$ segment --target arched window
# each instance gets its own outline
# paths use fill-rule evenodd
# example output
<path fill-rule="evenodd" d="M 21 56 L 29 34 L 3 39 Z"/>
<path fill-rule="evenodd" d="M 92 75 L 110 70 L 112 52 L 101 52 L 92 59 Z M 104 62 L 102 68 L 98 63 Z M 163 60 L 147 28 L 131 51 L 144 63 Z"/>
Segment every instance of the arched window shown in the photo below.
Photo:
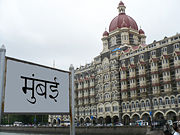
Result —
<path fill-rule="evenodd" d="M 167 96 L 165 99 L 165 103 L 166 105 L 170 104 L 169 99 Z"/>
<path fill-rule="evenodd" d="M 113 106 L 113 111 L 118 111 L 118 106 Z"/>
<path fill-rule="evenodd" d="M 116 93 L 113 92 L 112 94 L 112 98 L 115 98 L 116 97 Z"/>
<path fill-rule="evenodd" d="M 99 109 L 98 107 L 98 112 L 103 112 L 103 108 L 101 106 Z"/>
<path fill-rule="evenodd" d="M 96 113 L 96 109 L 94 107 L 93 112 L 94 113 Z"/>
<path fill-rule="evenodd" d="M 109 107 L 105 107 L 105 112 L 110 112 L 111 110 L 111 108 Z"/>
<path fill-rule="evenodd" d="M 150 104 L 149 100 L 146 100 L 146 107 L 149 107 L 150 105 Z"/>
<path fill-rule="evenodd" d="M 178 96 L 178 103 L 180 103 L 180 96 Z"/>
<path fill-rule="evenodd" d="M 154 106 L 157 106 L 158 104 L 157 99 L 154 99 Z"/>
<path fill-rule="evenodd" d="M 145 104 L 143 100 L 141 103 L 141 107 L 144 108 L 145 106 Z"/>
<path fill-rule="evenodd" d="M 135 105 L 133 101 L 132 103 L 132 109 L 136 108 L 135 107 Z"/>
<path fill-rule="evenodd" d="M 126 109 L 126 106 L 124 102 L 123 105 L 123 109 Z"/>
<path fill-rule="evenodd" d="M 159 105 L 163 105 L 162 98 L 159 98 Z"/>
<path fill-rule="evenodd" d="M 136 103 L 136 108 L 140 107 L 139 106 L 138 100 Z"/>
<path fill-rule="evenodd" d="M 171 97 L 171 104 L 175 104 L 175 100 L 174 97 Z"/>
<path fill-rule="evenodd" d="M 127 103 L 127 109 L 129 109 L 129 103 Z"/>
<path fill-rule="evenodd" d="M 106 89 L 109 87 L 109 83 L 106 83 L 104 86 L 105 90 Z"/>
<path fill-rule="evenodd" d="M 116 81 L 115 81 L 113 82 L 112 83 L 112 87 L 116 87 Z"/>

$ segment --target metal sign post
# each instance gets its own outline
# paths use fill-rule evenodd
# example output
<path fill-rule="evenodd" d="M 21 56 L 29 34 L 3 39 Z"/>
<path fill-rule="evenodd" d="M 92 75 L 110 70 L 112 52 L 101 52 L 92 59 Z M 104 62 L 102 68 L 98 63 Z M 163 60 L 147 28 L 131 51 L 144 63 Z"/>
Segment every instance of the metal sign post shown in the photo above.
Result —
<path fill-rule="evenodd" d="M 70 77 L 70 72 L 61 70 L 34 63 L 13 58 L 5 56 L 6 50 L 4 44 L 0 49 L 0 123 L 1 125 L 2 113 L 12 114 L 25 114 L 29 113 L 36 114 L 42 113 L 45 114 L 55 114 L 59 113 L 64 114 L 70 113 L 71 119 L 71 135 L 75 135 L 74 120 L 74 67 L 71 65 L 70 69 L 71 73 L 71 81 L 69 81 Z M 36 117 L 33 121 L 36 122 Z M 68 84 L 71 83 L 71 85 Z"/>
<path fill-rule="evenodd" d="M 74 68 L 72 64 L 71 65 L 69 69 L 71 73 L 71 85 L 70 90 L 71 88 L 70 95 L 70 135 L 75 135 L 75 130 L 74 115 Z"/>
<path fill-rule="evenodd" d="M 2 107 L 3 95 L 4 87 L 5 79 L 4 81 L 5 69 L 5 56 L 6 50 L 4 45 L 2 45 L 2 47 L 0 49 L 0 123 L 1 125 L 2 113 Z"/>

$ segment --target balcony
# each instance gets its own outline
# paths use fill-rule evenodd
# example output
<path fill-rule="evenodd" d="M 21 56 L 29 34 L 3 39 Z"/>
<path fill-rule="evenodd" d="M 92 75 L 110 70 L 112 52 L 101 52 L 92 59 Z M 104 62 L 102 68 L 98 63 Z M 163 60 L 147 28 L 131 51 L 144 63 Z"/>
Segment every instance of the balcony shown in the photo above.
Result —
<path fill-rule="evenodd" d="M 170 84 L 171 83 L 171 79 L 170 76 L 167 76 L 163 77 L 163 83 L 166 84 Z"/>
<path fill-rule="evenodd" d="M 121 77 L 120 82 L 125 81 L 127 81 L 127 78 L 122 78 Z"/>
<path fill-rule="evenodd" d="M 158 74 L 159 73 L 158 70 L 151 70 L 151 75 L 154 74 Z"/>
<path fill-rule="evenodd" d="M 180 92 L 180 86 L 177 86 L 177 91 Z"/>
<path fill-rule="evenodd" d="M 128 91 L 127 86 L 125 87 L 121 87 L 121 92 L 127 92 Z"/>
<path fill-rule="evenodd" d="M 94 82 L 90 82 L 90 87 L 94 87 Z"/>
<path fill-rule="evenodd" d="M 139 111 L 141 110 L 138 108 L 136 108 L 137 113 Z"/>
<path fill-rule="evenodd" d="M 104 78 L 104 82 L 109 82 L 110 81 L 110 77 L 105 79 Z"/>
<path fill-rule="evenodd" d="M 123 109 L 122 112 L 125 113 L 128 111 L 125 109 Z"/>
<path fill-rule="evenodd" d="M 129 78 L 130 79 L 135 79 L 136 78 L 136 74 L 134 73 L 130 73 Z"/>
<path fill-rule="evenodd" d="M 166 104 L 165 107 L 167 109 L 171 108 L 171 105 L 170 104 Z"/>
<path fill-rule="evenodd" d="M 79 93 L 78 98 L 82 98 L 83 97 L 81 93 L 80 95 Z"/>
<path fill-rule="evenodd" d="M 95 103 L 95 100 L 90 100 L 90 103 L 93 104 Z"/>
<path fill-rule="evenodd" d="M 118 97 L 116 96 L 111 98 L 113 99 L 111 100 L 118 100 Z"/>
<path fill-rule="evenodd" d="M 150 107 L 146 107 L 146 110 L 149 111 L 150 111 Z"/>
<path fill-rule="evenodd" d="M 163 109 L 164 106 L 163 105 L 159 105 L 159 109 Z"/>
<path fill-rule="evenodd" d="M 175 69 L 180 68 L 180 61 L 175 61 L 174 63 L 174 67 Z"/>
<path fill-rule="evenodd" d="M 105 98 L 105 101 L 111 101 L 111 98 Z"/>
<path fill-rule="evenodd" d="M 102 74 L 106 74 L 107 73 L 111 71 L 109 70 L 111 69 L 107 68 L 103 70 L 102 73 Z"/>
<path fill-rule="evenodd" d="M 135 108 L 130 111 L 132 112 L 136 112 Z"/>
<path fill-rule="evenodd" d="M 170 71 L 170 67 L 164 67 L 163 69 L 163 66 L 161 71 L 163 72 Z"/>
<path fill-rule="evenodd" d="M 142 92 L 141 91 L 140 96 L 145 97 L 149 94 L 146 92 Z"/>
<path fill-rule="evenodd" d="M 175 104 L 171 104 L 171 108 L 176 108 L 176 105 Z"/>
<path fill-rule="evenodd" d="M 123 101 L 124 100 L 128 98 L 127 94 L 126 96 L 122 96 Z"/>
<path fill-rule="evenodd" d="M 84 102 L 84 105 L 89 105 L 89 102 Z"/>
<path fill-rule="evenodd" d="M 154 110 L 158 110 L 160 108 L 157 106 L 158 105 L 154 106 Z"/>
<path fill-rule="evenodd" d="M 166 93 L 171 93 L 172 92 L 172 88 L 165 88 L 164 91 Z"/>
<path fill-rule="evenodd" d="M 84 98 L 89 98 L 89 96 L 87 92 L 85 95 L 84 93 Z"/>
<path fill-rule="evenodd" d="M 110 87 L 106 87 L 105 90 L 106 91 L 110 91 Z"/>
<path fill-rule="evenodd" d="M 119 88 L 117 86 L 113 86 L 112 89 L 113 90 L 117 90 Z"/>
<path fill-rule="evenodd" d="M 78 90 L 81 90 L 83 88 L 82 85 L 78 85 Z"/>
<path fill-rule="evenodd" d="M 127 112 L 130 112 L 130 109 L 128 107 Z"/>
<path fill-rule="evenodd" d="M 137 94 L 131 94 L 130 97 L 133 98 L 137 98 Z"/>
<path fill-rule="evenodd" d="M 160 90 L 153 90 L 153 94 L 156 95 L 160 95 Z"/>
<path fill-rule="evenodd" d="M 135 91 L 137 88 L 135 84 L 133 85 L 132 83 L 130 86 L 130 91 Z"/>
<path fill-rule="evenodd" d="M 95 94 L 94 90 L 93 92 L 90 92 L 90 96 L 94 96 Z"/>
<path fill-rule="evenodd" d="M 98 70 L 97 73 L 98 74 L 102 74 L 102 70 Z"/>
<path fill-rule="evenodd" d="M 117 78 L 113 76 L 111 79 L 112 80 L 116 80 Z"/>
<path fill-rule="evenodd" d="M 147 86 L 146 81 L 140 81 L 140 88 L 146 88 Z"/>
<path fill-rule="evenodd" d="M 111 66 L 111 70 L 115 70 L 119 68 L 118 67 L 117 65 L 115 66 Z"/>
<path fill-rule="evenodd" d="M 145 107 L 142 107 L 141 110 L 142 111 L 144 112 L 145 111 Z"/>
<path fill-rule="evenodd" d="M 162 62 L 162 69 L 170 68 L 169 65 L 169 63 L 165 63 L 163 64 Z"/>
<path fill-rule="evenodd" d="M 139 78 L 142 77 L 146 77 L 146 73 L 141 73 L 140 75 L 139 73 Z"/>
<path fill-rule="evenodd" d="M 99 79 L 98 82 L 98 83 L 102 83 L 103 81 L 103 79 Z"/>
<path fill-rule="evenodd" d="M 88 83 L 85 83 L 84 85 L 84 89 L 88 88 Z"/>
<path fill-rule="evenodd" d="M 152 84 L 152 86 L 160 86 L 160 85 L 159 81 L 153 81 Z"/>
<path fill-rule="evenodd" d="M 146 71 L 144 70 L 139 70 L 139 76 L 141 76 L 146 75 Z"/>
<path fill-rule="evenodd" d="M 104 99 L 99 99 L 99 102 L 103 103 L 104 101 Z"/>

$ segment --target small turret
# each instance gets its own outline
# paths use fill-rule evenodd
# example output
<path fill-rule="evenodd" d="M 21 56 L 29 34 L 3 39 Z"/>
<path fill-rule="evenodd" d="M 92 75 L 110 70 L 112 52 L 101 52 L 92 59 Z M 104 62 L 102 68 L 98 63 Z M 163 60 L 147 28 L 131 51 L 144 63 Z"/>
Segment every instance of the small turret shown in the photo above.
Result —
<path fill-rule="evenodd" d="M 123 2 L 121 0 L 117 9 L 119 10 L 119 14 L 125 14 L 125 10 L 126 8 Z"/>

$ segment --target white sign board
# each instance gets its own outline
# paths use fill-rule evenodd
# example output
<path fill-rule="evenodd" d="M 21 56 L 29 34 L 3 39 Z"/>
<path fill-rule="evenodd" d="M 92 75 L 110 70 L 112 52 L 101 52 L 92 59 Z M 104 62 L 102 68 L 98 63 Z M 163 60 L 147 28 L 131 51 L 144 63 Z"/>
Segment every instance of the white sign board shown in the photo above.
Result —
<path fill-rule="evenodd" d="M 59 70 L 27 62 L 18 60 L 11 58 L 7 58 L 6 73 L 5 95 L 4 108 L 4 112 L 7 113 L 69 113 L 69 72 Z"/>

